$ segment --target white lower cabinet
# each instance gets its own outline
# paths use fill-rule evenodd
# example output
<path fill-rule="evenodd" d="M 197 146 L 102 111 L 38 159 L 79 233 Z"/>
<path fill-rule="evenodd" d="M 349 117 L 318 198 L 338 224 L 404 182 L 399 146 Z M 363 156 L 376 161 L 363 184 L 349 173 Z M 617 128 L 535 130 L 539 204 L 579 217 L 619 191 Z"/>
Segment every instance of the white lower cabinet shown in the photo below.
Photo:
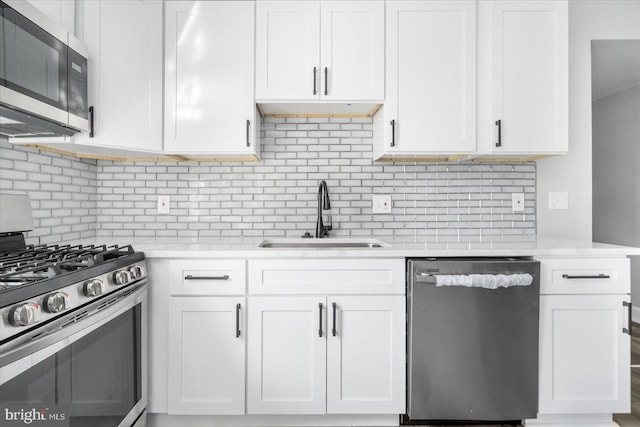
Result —
<path fill-rule="evenodd" d="M 540 334 L 539 365 L 539 413 L 536 420 L 527 420 L 526 425 L 563 426 L 611 426 L 612 413 L 628 413 L 630 409 L 630 278 L 630 267 L 628 258 L 590 258 L 568 259 L 549 258 L 541 260 Z"/>
<path fill-rule="evenodd" d="M 361 413 L 382 414 L 405 413 L 405 296 L 341 296 L 328 298 L 327 335 L 327 413 L 338 414 Z"/>
<path fill-rule="evenodd" d="M 539 411 L 544 414 L 624 413 L 630 411 L 630 337 L 625 331 L 628 327 L 628 309 L 623 303 L 630 301 L 629 295 L 547 295 L 541 297 L 541 333 L 544 338 L 541 343 Z"/>
<path fill-rule="evenodd" d="M 353 413 L 384 414 L 405 413 L 405 296 L 267 296 L 263 297 L 249 297 L 248 324 L 248 370 L 247 413 L 254 414 L 347 414 Z"/>
<path fill-rule="evenodd" d="M 325 412 L 326 333 L 324 323 L 320 321 L 320 316 L 324 316 L 326 311 L 321 305 L 325 305 L 325 297 L 249 297 L 248 328 L 248 370 L 247 413 L 252 414 L 319 414 Z"/>
<path fill-rule="evenodd" d="M 157 326 L 153 337 L 167 336 L 168 357 L 166 363 L 167 381 L 164 388 L 167 415 L 324 415 L 365 414 L 373 418 L 405 413 L 405 378 L 406 318 L 404 272 L 404 258 L 340 260 L 315 259 L 263 260 L 213 259 L 178 259 L 166 261 L 162 269 L 154 269 L 161 277 L 158 282 L 169 296 L 168 315 L 155 311 L 156 321 L 168 323 L 168 333 L 163 335 Z M 155 407 L 162 410 L 159 380 L 154 390 Z M 152 355 L 155 370 L 163 362 Z M 246 417 L 247 424 L 261 417 Z M 298 287 L 293 286 L 291 277 L 295 278 Z"/>
<path fill-rule="evenodd" d="M 170 299 L 169 310 L 168 408 L 168 414 L 195 414 L 239 415 L 245 413 L 245 330 L 244 325 L 245 297 L 207 297 L 174 297 Z"/>

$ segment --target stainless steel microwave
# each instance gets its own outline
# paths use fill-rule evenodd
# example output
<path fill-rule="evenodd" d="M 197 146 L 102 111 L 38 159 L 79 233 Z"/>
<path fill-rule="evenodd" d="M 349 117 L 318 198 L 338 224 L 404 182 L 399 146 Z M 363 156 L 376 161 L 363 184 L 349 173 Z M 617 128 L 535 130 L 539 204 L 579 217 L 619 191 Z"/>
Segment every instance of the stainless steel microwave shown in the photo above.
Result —
<path fill-rule="evenodd" d="M 41 136 L 69 136 L 81 131 L 89 131 L 89 113 L 87 93 L 87 75 L 88 49 L 70 33 L 24 0 L 0 0 L 0 134 L 15 138 Z"/>

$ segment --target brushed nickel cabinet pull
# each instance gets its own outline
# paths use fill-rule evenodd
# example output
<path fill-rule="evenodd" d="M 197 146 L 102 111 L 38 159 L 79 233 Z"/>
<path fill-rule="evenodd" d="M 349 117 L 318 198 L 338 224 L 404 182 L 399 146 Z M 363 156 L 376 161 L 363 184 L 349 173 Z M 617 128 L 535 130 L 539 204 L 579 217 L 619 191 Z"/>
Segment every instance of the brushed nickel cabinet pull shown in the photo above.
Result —
<path fill-rule="evenodd" d="M 236 306 L 236 338 L 240 337 L 241 333 L 240 328 L 240 315 L 241 305 L 239 302 Z"/>
<path fill-rule="evenodd" d="M 392 137 L 390 145 L 392 147 L 396 146 L 395 145 L 395 119 L 390 121 L 392 135 L 391 135 Z"/>
<path fill-rule="evenodd" d="M 314 66 L 313 69 L 313 95 L 316 95 L 317 93 L 317 67 Z"/>
<path fill-rule="evenodd" d="M 630 337 L 632 334 L 632 304 L 633 303 L 624 301 L 623 306 L 627 307 L 628 311 L 628 323 L 627 328 L 623 328 L 623 333 L 627 333 Z"/>
<path fill-rule="evenodd" d="M 249 147 L 250 147 L 250 128 L 251 122 L 247 118 L 246 123 L 246 146 Z"/>
<path fill-rule="evenodd" d="M 324 69 L 324 83 L 325 87 L 324 94 L 326 97 L 328 94 L 328 69 L 326 66 Z"/>
<path fill-rule="evenodd" d="M 320 338 L 324 337 L 323 336 L 323 330 L 322 326 L 323 318 L 323 304 L 321 303 L 319 303 L 319 328 L 318 333 Z"/>
<path fill-rule="evenodd" d="M 332 304 L 333 312 L 332 320 L 333 320 L 332 332 L 332 336 L 336 337 L 335 336 L 337 335 L 336 320 L 337 305 L 334 301 Z"/>

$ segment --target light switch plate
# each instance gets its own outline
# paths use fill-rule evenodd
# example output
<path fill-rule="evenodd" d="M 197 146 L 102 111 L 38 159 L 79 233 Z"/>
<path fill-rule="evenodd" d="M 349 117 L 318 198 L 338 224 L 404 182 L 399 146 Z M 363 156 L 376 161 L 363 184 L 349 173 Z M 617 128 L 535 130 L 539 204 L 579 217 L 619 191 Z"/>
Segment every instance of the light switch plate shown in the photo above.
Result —
<path fill-rule="evenodd" d="M 373 198 L 372 205 L 373 209 L 373 213 L 376 214 L 391 213 L 391 195 L 374 195 Z"/>
<path fill-rule="evenodd" d="M 568 209 L 568 192 L 549 192 L 549 210 L 564 210 Z"/>
<path fill-rule="evenodd" d="M 512 212 L 524 212 L 525 208 L 525 204 L 524 193 L 512 193 Z"/>
<path fill-rule="evenodd" d="M 157 205 L 158 213 L 165 214 L 171 213 L 170 212 L 170 196 L 166 195 L 160 195 L 159 197 L 158 195 L 158 200 Z"/>

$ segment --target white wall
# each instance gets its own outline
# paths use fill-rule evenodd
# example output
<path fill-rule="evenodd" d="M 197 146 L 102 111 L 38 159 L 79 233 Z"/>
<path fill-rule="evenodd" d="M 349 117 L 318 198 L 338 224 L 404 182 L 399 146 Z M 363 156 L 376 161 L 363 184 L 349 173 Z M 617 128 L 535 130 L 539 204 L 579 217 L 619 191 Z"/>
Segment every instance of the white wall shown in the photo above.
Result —
<path fill-rule="evenodd" d="M 622 39 L 640 39 L 640 0 L 614 1 L 569 0 L 569 154 L 538 161 L 538 196 L 537 228 L 539 234 L 578 239 L 592 240 L 592 147 L 591 40 Z M 548 210 L 548 195 L 549 191 L 567 191 L 569 195 L 569 210 Z"/>
<path fill-rule="evenodd" d="M 634 246 L 640 246 L 640 170 L 638 166 L 640 162 L 640 86 L 635 87 L 600 99 L 593 103 L 593 236 L 596 241 L 607 243 Z M 640 257 L 631 257 L 631 286 L 632 302 L 634 307 L 640 307 Z M 634 321 L 640 321 L 640 312 L 636 309 L 634 313 Z"/>
<path fill-rule="evenodd" d="M 640 85 L 632 88 L 610 95 L 593 102 L 593 240 L 606 243 L 635 246 L 640 246 L 640 171 L 638 167 L 640 163 Z"/>

